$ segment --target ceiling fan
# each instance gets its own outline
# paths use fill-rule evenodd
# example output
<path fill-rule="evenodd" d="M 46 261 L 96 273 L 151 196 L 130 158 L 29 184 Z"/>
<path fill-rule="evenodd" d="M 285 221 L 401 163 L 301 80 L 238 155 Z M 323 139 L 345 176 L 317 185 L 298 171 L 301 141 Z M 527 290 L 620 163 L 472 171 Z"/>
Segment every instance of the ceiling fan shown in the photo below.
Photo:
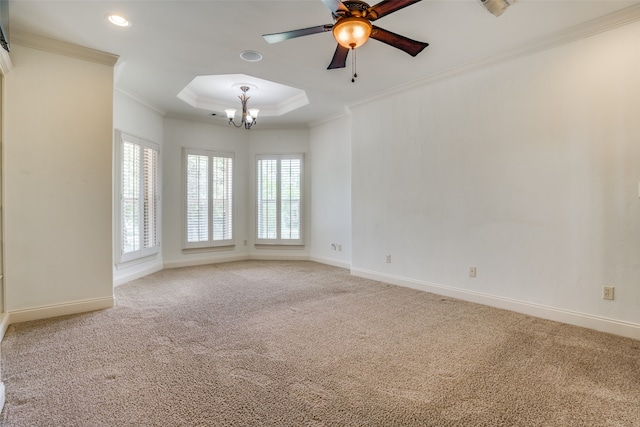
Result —
<path fill-rule="evenodd" d="M 269 43 L 274 43 L 303 36 L 325 32 L 332 31 L 338 45 L 328 69 L 344 68 L 349 51 L 357 48 L 366 42 L 368 38 L 372 38 L 399 49 L 414 57 L 427 47 L 428 43 L 416 41 L 381 28 L 371 24 L 371 22 L 422 0 L 384 0 L 373 6 L 359 0 L 321 0 L 331 10 L 334 20 L 334 24 L 321 25 L 302 29 L 263 35 L 264 39 Z"/>

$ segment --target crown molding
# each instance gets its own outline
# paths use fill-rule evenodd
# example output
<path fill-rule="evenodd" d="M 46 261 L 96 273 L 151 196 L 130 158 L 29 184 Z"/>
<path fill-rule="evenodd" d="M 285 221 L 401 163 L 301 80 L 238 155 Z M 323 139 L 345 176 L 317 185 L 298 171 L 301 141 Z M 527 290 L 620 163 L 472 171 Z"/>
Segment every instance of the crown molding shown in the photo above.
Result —
<path fill-rule="evenodd" d="M 120 56 L 88 48 L 74 44 L 61 41 L 43 36 L 17 30 L 12 30 L 11 37 L 12 44 L 15 44 L 75 58 L 87 61 L 110 66 L 114 66 Z"/>
<path fill-rule="evenodd" d="M 164 117 L 165 119 L 169 119 L 192 122 L 201 123 L 215 126 L 226 127 L 228 126 L 227 120 L 223 115 L 217 116 L 205 115 L 189 114 L 172 112 L 168 112 Z"/>
<path fill-rule="evenodd" d="M 309 100 L 305 91 L 303 90 L 298 90 L 300 91 L 293 96 L 285 99 L 276 105 L 277 116 L 280 116 L 292 111 L 300 108 L 305 106 L 309 104 Z"/>
<path fill-rule="evenodd" d="M 527 45 L 511 49 L 454 67 L 406 84 L 396 86 L 370 97 L 348 104 L 349 109 L 364 104 L 402 92 L 411 90 L 474 71 L 507 62 L 519 58 L 528 56 L 605 32 L 640 21 L 640 3 L 632 6 L 575 26 L 529 43 Z"/>
<path fill-rule="evenodd" d="M 346 118 L 350 118 L 351 114 L 350 110 L 348 106 L 344 106 L 344 111 L 342 112 L 327 116 L 312 122 L 309 125 L 310 128 L 314 128 L 322 125 Z"/>
<path fill-rule="evenodd" d="M 148 108 L 156 112 L 162 116 L 167 116 L 167 111 L 158 105 L 126 89 L 116 86 L 113 90 Z"/>
<path fill-rule="evenodd" d="M 209 125 L 216 126 L 228 129 L 234 129 L 228 125 L 228 119 L 221 115 L 218 116 L 189 114 L 181 113 L 169 112 L 163 117 L 166 119 L 185 121 L 197 123 L 201 123 Z M 252 134 L 265 130 L 307 130 L 311 127 L 306 123 L 292 123 L 272 124 L 266 123 L 263 119 L 256 127 L 251 129 Z"/>

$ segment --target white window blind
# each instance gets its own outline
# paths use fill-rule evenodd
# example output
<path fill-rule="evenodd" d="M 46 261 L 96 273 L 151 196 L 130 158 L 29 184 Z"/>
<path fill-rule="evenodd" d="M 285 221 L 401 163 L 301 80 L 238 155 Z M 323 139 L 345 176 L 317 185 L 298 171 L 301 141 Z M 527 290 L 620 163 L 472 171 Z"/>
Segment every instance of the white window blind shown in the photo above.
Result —
<path fill-rule="evenodd" d="M 187 154 L 187 205 L 186 210 L 187 232 L 187 243 L 202 242 L 207 242 L 209 238 L 208 220 L 209 216 L 208 199 L 209 195 L 208 188 L 208 175 L 209 159 L 207 155 Z"/>
<path fill-rule="evenodd" d="M 281 159 L 280 183 L 281 207 L 281 216 L 280 221 L 281 239 L 290 240 L 299 240 L 301 237 L 300 213 L 301 209 L 301 159 Z"/>
<path fill-rule="evenodd" d="M 123 160 L 122 171 L 122 177 L 121 198 L 122 202 L 121 217 L 122 221 L 121 226 L 122 243 L 121 254 L 128 254 L 140 250 L 140 185 L 140 146 L 130 142 L 122 141 L 122 156 Z"/>
<path fill-rule="evenodd" d="M 277 220 L 278 216 L 277 195 L 277 177 L 278 163 L 277 159 L 258 159 L 258 172 L 257 176 L 258 182 L 257 187 L 258 191 L 257 210 L 257 218 L 258 240 L 263 239 L 273 240 L 277 239 Z"/>
<path fill-rule="evenodd" d="M 185 199 L 185 247 L 189 248 L 228 245 L 233 244 L 233 154 L 221 153 L 199 150 L 184 149 L 185 165 L 185 180 L 186 184 Z"/>
<path fill-rule="evenodd" d="M 144 147 L 143 151 L 144 155 L 143 172 L 143 189 L 144 193 L 143 206 L 143 216 L 144 220 L 143 224 L 144 230 L 143 229 L 144 242 L 143 247 L 147 249 L 159 246 L 159 238 L 158 234 L 159 222 L 159 197 L 158 150 L 147 147 Z"/>
<path fill-rule="evenodd" d="M 303 163 L 303 155 L 262 155 L 257 157 L 257 242 L 261 244 L 272 244 L 295 245 L 302 244 L 302 225 L 301 221 L 302 213 Z"/>
<path fill-rule="evenodd" d="M 120 262 L 124 262 L 158 253 L 160 244 L 159 229 L 160 194 L 159 187 L 159 151 L 157 145 L 118 131 L 116 135 L 120 145 L 119 156 L 120 204 L 119 208 L 120 236 Z"/>
<path fill-rule="evenodd" d="M 223 241 L 232 239 L 233 214 L 233 199 L 232 195 L 233 183 L 233 166 L 232 159 L 228 157 L 220 157 L 214 156 L 212 159 L 212 207 L 213 213 L 212 217 L 213 223 L 213 241 Z"/>

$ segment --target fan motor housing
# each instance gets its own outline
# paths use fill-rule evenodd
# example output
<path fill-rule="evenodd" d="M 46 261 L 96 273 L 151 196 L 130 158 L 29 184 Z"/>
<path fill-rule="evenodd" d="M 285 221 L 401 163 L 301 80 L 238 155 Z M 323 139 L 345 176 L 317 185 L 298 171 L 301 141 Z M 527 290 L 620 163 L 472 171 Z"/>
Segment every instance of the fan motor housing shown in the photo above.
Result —
<path fill-rule="evenodd" d="M 352 12 L 356 11 L 357 12 L 361 12 L 361 14 L 364 14 L 370 7 L 370 5 L 363 1 L 355 0 L 350 0 L 348 1 L 344 1 L 343 4 Z"/>

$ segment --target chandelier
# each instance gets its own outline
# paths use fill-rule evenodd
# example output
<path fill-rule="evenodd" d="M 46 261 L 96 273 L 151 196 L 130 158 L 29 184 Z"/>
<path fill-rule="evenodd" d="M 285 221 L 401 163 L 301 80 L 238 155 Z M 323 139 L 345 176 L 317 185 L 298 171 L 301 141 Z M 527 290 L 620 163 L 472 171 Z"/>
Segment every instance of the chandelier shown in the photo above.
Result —
<path fill-rule="evenodd" d="M 236 111 L 236 109 L 226 109 L 224 110 L 229 120 L 228 124 L 233 124 L 236 128 L 243 127 L 246 129 L 250 129 L 256 122 L 259 111 L 259 108 L 247 108 L 247 101 L 251 98 L 245 94 L 251 89 L 247 86 L 241 86 L 242 94 L 238 96 L 242 104 L 242 113 L 241 120 L 240 124 L 236 124 L 234 120 Z"/>

